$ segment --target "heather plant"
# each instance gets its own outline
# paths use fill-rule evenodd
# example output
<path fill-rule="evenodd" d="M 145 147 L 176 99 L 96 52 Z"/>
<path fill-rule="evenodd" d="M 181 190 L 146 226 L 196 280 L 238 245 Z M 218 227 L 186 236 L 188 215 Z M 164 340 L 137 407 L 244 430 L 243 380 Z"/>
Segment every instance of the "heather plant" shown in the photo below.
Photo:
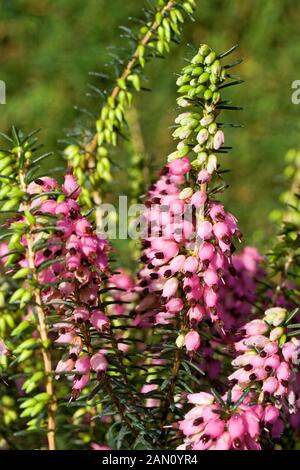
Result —
<path fill-rule="evenodd" d="M 236 249 L 242 238 L 237 219 L 221 202 L 226 187 L 224 161 L 230 147 L 225 144 L 225 129 L 239 125 L 224 121 L 221 113 L 240 110 L 222 94 L 242 81 L 230 71 L 241 62 L 228 59 L 237 47 L 220 54 L 204 43 L 196 50 L 177 78 L 179 112 L 172 132 L 176 148 L 145 193 L 145 187 L 151 177 L 145 167 L 144 147 L 137 141 L 141 135 L 132 101 L 134 89 L 140 91 L 143 78 L 142 72 L 147 62 L 168 52 L 172 41 L 178 40 L 185 14 L 192 15 L 195 7 L 194 0 L 159 0 L 135 37 L 129 29 L 124 31 L 133 41 L 134 47 L 128 63 L 119 60 L 115 83 L 103 95 L 103 105 L 95 124 L 95 135 L 89 129 L 73 136 L 65 152 L 68 162 L 67 170 L 57 179 L 43 173 L 41 165 L 53 156 L 42 151 L 35 131 L 29 134 L 13 128 L 0 152 L 0 208 L 1 212 L 0 269 L 0 447 L 7 449 L 115 449 L 254 450 L 297 447 L 297 435 L 293 431 L 299 422 L 299 357 L 300 351 L 298 314 L 299 274 L 298 159 L 295 153 L 291 159 L 289 174 L 293 176 L 287 212 L 280 213 L 281 226 L 270 251 L 262 256 L 255 247 L 246 246 L 237 254 Z M 140 257 L 137 272 L 129 272 L 120 265 L 117 252 L 101 229 L 101 203 L 108 193 L 112 178 L 110 150 L 126 132 L 133 158 L 128 173 L 131 179 L 131 202 L 144 201 L 143 212 L 136 222 L 140 229 L 140 244 L 130 245 L 129 258 Z"/>

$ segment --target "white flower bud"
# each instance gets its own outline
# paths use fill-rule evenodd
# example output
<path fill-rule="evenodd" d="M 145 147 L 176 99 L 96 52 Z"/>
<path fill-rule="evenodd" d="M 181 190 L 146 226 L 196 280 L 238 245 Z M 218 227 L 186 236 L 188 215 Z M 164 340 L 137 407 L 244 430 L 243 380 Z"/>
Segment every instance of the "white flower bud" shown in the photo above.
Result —
<path fill-rule="evenodd" d="M 193 189 L 190 187 L 186 187 L 188 188 L 185 188 L 181 191 L 179 195 L 179 199 L 184 200 L 190 198 L 193 194 Z"/>
<path fill-rule="evenodd" d="M 177 348 L 181 349 L 184 345 L 184 338 L 185 338 L 184 334 L 180 334 L 177 338 L 175 342 L 175 343 L 177 347 Z"/>
<path fill-rule="evenodd" d="M 284 328 L 279 326 L 270 331 L 269 339 L 272 341 L 277 341 L 284 333 Z"/>
<path fill-rule="evenodd" d="M 207 129 L 203 128 L 204 129 L 201 129 L 197 135 L 197 140 L 200 145 L 202 145 L 207 141 L 208 137 L 208 133 Z"/>
<path fill-rule="evenodd" d="M 217 159 L 216 155 L 212 154 L 211 154 L 208 159 L 207 168 L 208 173 L 212 174 L 216 169 L 217 167 Z"/>

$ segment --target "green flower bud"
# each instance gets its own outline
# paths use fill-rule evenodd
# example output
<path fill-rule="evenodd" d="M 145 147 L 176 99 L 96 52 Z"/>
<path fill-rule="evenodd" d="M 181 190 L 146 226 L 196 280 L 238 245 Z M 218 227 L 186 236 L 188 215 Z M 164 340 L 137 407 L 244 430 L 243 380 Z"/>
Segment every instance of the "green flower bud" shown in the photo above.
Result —
<path fill-rule="evenodd" d="M 215 75 L 219 75 L 221 72 L 222 68 L 221 64 L 219 60 L 215 60 L 213 64 L 211 66 L 211 73 Z"/>
<path fill-rule="evenodd" d="M 212 91 L 210 89 L 206 89 L 204 93 L 204 99 L 207 100 L 207 101 L 211 99 L 213 95 Z"/>
<path fill-rule="evenodd" d="M 211 52 L 211 48 L 208 45 L 202 44 L 199 49 L 199 54 L 205 57 Z"/>
<path fill-rule="evenodd" d="M 175 342 L 175 343 L 177 347 L 177 348 L 181 349 L 184 345 L 185 336 L 184 334 L 180 334 L 177 338 Z"/>
<path fill-rule="evenodd" d="M 218 128 L 217 129 L 217 125 L 214 121 L 214 123 L 210 124 L 208 128 L 208 132 L 212 135 L 213 135 L 217 132 Z"/>
<path fill-rule="evenodd" d="M 199 96 L 201 99 L 204 95 L 204 91 L 205 93 L 206 87 L 203 85 L 199 85 L 196 89 L 196 96 Z"/>
<path fill-rule="evenodd" d="M 198 170 L 201 166 L 201 165 L 196 158 L 195 160 L 191 161 L 191 166 L 194 168 L 192 169 Z"/>
<path fill-rule="evenodd" d="M 175 139 L 178 138 L 182 140 L 188 138 L 191 133 L 191 131 L 188 127 L 184 126 L 180 126 L 174 131 L 172 135 Z"/>
<path fill-rule="evenodd" d="M 214 92 L 213 94 L 212 101 L 215 105 L 216 104 L 221 100 L 221 96 L 220 92 Z"/>
<path fill-rule="evenodd" d="M 189 150 L 188 147 L 184 146 L 181 149 L 176 152 L 178 157 L 178 158 L 182 158 L 182 157 L 186 156 L 187 152 L 186 148 L 187 149 Z"/>
<path fill-rule="evenodd" d="M 179 97 L 178 99 L 177 97 L 177 102 L 178 106 L 182 107 L 184 108 L 189 107 L 191 106 L 191 102 L 187 99 L 183 97 Z"/>
<path fill-rule="evenodd" d="M 203 72 L 203 68 L 199 66 L 198 67 L 194 67 L 193 71 L 192 72 L 192 76 L 200 76 Z"/>
<path fill-rule="evenodd" d="M 276 341 L 280 339 L 279 338 L 284 334 L 284 328 L 279 326 L 270 331 L 269 339 L 272 341 Z"/>
<path fill-rule="evenodd" d="M 209 65 L 213 64 L 214 60 L 215 62 L 216 57 L 216 53 L 213 51 L 212 51 L 205 57 L 204 62 L 205 64 Z"/>
<path fill-rule="evenodd" d="M 189 152 L 189 148 L 188 146 L 183 143 L 185 142 L 180 142 L 177 146 L 177 150 L 184 153 L 184 155 L 187 155 Z"/>
<path fill-rule="evenodd" d="M 203 56 L 200 54 L 198 54 L 194 56 L 192 60 L 192 64 L 198 65 L 196 64 L 202 64 L 203 62 Z"/>
<path fill-rule="evenodd" d="M 209 89 L 213 92 L 217 91 L 218 89 L 218 88 L 215 84 L 211 83 L 209 87 Z"/>
<path fill-rule="evenodd" d="M 5 297 L 4 293 L 0 291 L 0 308 L 3 308 L 5 305 Z"/>
<path fill-rule="evenodd" d="M 280 338 L 279 342 L 279 346 L 281 347 L 286 343 L 287 339 L 287 335 L 285 334 L 283 334 Z"/>
<path fill-rule="evenodd" d="M 194 146 L 192 150 L 193 150 L 193 152 L 197 154 L 203 151 L 205 151 L 205 147 L 203 145 L 197 144 L 198 145 Z"/>
<path fill-rule="evenodd" d="M 190 80 L 190 76 L 186 74 L 184 75 L 179 76 L 176 82 L 176 85 L 180 87 L 189 82 Z"/>
<path fill-rule="evenodd" d="M 221 78 L 220 76 L 221 81 L 224 81 L 226 79 L 227 75 L 226 69 L 222 69 L 221 74 Z"/>
<path fill-rule="evenodd" d="M 196 94 L 196 90 L 193 86 L 191 89 L 187 94 L 187 95 L 189 98 L 193 98 Z"/>
<path fill-rule="evenodd" d="M 184 74 L 191 74 L 193 72 L 194 66 L 192 65 L 188 65 L 184 67 L 183 70 Z"/>
<path fill-rule="evenodd" d="M 188 84 L 186 85 L 184 85 L 180 87 L 177 91 L 179 93 L 186 94 L 191 90 L 194 88 Z"/>
<path fill-rule="evenodd" d="M 208 72 L 203 72 L 200 76 L 198 82 L 199 84 L 203 84 L 207 82 L 210 76 Z"/>

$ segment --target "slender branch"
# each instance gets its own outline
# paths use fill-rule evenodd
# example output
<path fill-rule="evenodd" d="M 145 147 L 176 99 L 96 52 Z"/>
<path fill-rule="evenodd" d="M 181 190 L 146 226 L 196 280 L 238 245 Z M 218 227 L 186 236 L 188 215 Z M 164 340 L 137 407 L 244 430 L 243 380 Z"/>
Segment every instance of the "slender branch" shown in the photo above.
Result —
<path fill-rule="evenodd" d="M 116 396 L 114 392 L 111 387 L 109 380 L 108 381 L 106 376 L 104 379 L 104 384 L 107 391 L 110 397 L 114 403 L 119 412 L 122 419 L 127 425 L 134 435 L 138 435 L 136 430 L 132 425 L 125 413 L 125 409 Z"/>
<path fill-rule="evenodd" d="M 167 418 L 169 411 L 170 405 L 173 401 L 174 393 L 180 367 L 181 363 L 182 353 L 182 349 L 177 349 L 175 354 L 174 361 L 171 374 L 171 379 L 164 406 L 161 419 L 161 427 L 163 427 Z"/>
<path fill-rule="evenodd" d="M 161 435 L 161 439 L 164 439 L 166 434 L 166 430 L 164 426 L 167 420 L 170 408 L 170 406 L 174 401 L 174 394 L 177 381 L 180 370 L 182 355 L 183 357 L 183 351 L 181 348 L 177 348 L 175 355 L 173 365 L 171 373 L 171 378 L 162 412 L 160 424 L 162 430 Z M 178 323 L 178 330 L 181 331 L 185 330 L 187 327 L 187 320 L 186 315 L 187 314 L 183 313 L 182 317 L 179 318 Z"/>
<path fill-rule="evenodd" d="M 120 80 L 126 80 L 132 71 L 139 59 L 139 46 L 146 46 L 150 41 L 160 25 L 160 22 L 154 20 L 154 21 L 146 34 L 142 37 L 137 46 L 125 68 L 120 76 L 117 80 L 117 82 Z M 85 148 L 88 159 L 96 150 L 97 146 L 97 132 Z M 173 8 L 177 4 L 176 0 L 170 0 L 161 10 L 160 12 L 162 16 Z M 109 98 L 115 99 L 117 97 L 121 90 L 120 86 L 116 85 L 113 89 L 110 95 L 106 100 L 107 102 Z"/>

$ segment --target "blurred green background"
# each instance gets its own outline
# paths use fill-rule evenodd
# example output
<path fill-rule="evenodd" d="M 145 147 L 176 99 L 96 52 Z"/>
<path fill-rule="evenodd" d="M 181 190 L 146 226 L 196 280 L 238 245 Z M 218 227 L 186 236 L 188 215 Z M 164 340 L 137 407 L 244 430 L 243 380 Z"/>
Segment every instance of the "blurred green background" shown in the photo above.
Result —
<path fill-rule="evenodd" d="M 282 172 L 284 165 L 284 155 L 289 148 L 297 145 L 299 140 L 298 123 L 300 115 L 300 107 L 291 103 L 291 83 L 300 78 L 299 30 L 300 18 L 300 2 L 293 0 L 197 0 L 196 22 L 186 21 L 180 47 L 173 47 L 172 53 L 163 60 L 157 60 L 145 69 L 150 79 L 145 85 L 152 88 L 152 93 L 141 93 L 136 103 L 146 150 L 157 168 L 173 148 L 170 128 L 176 112 L 175 103 L 176 94 L 175 73 L 179 71 L 190 54 L 187 44 L 195 45 L 206 42 L 221 53 L 238 42 L 240 47 L 232 59 L 243 57 L 244 63 L 232 72 L 237 73 L 247 82 L 242 85 L 228 89 L 225 94 L 237 104 L 244 107 L 244 111 L 234 112 L 227 119 L 244 125 L 243 129 L 228 129 L 226 141 L 234 147 L 229 156 L 223 156 L 224 166 L 233 170 L 225 177 L 231 185 L 225 196 L 227 206 L 238 218 L 247 243 L 255 243 L 265 251 L 273 231 L 268 215 L 278 204 L 278 196 L 284 187 Z M 106 71 L 105 63 L 109 60 L 108 46 L 125 46 L 118 26 L 131 24 L 127 16 L 141 17 L 145 2 L 140 0 L 0 0 L 0 79 L 5 81 L 7 86 L 7 105 L 0 105 L 0 130 L 8 132 L 12 124 L 30 130 L 43 127 L 42 137 L 47 149 L 55 150 L 58 161 L 63 146 L 56 143 L 79 116 L 72 106 L 77 105 L 96 111 L 101 105 L 97 98 L 85 96 L 88 82 L 98 84 L 96 79 L 88 76 L 89 71 Z M 129 150 L 122 146 L 115 154 L 115 158 L 124 170 L 123 176 L 111 185 L 111 194 L 126 193 L 126 169 Z"/>

